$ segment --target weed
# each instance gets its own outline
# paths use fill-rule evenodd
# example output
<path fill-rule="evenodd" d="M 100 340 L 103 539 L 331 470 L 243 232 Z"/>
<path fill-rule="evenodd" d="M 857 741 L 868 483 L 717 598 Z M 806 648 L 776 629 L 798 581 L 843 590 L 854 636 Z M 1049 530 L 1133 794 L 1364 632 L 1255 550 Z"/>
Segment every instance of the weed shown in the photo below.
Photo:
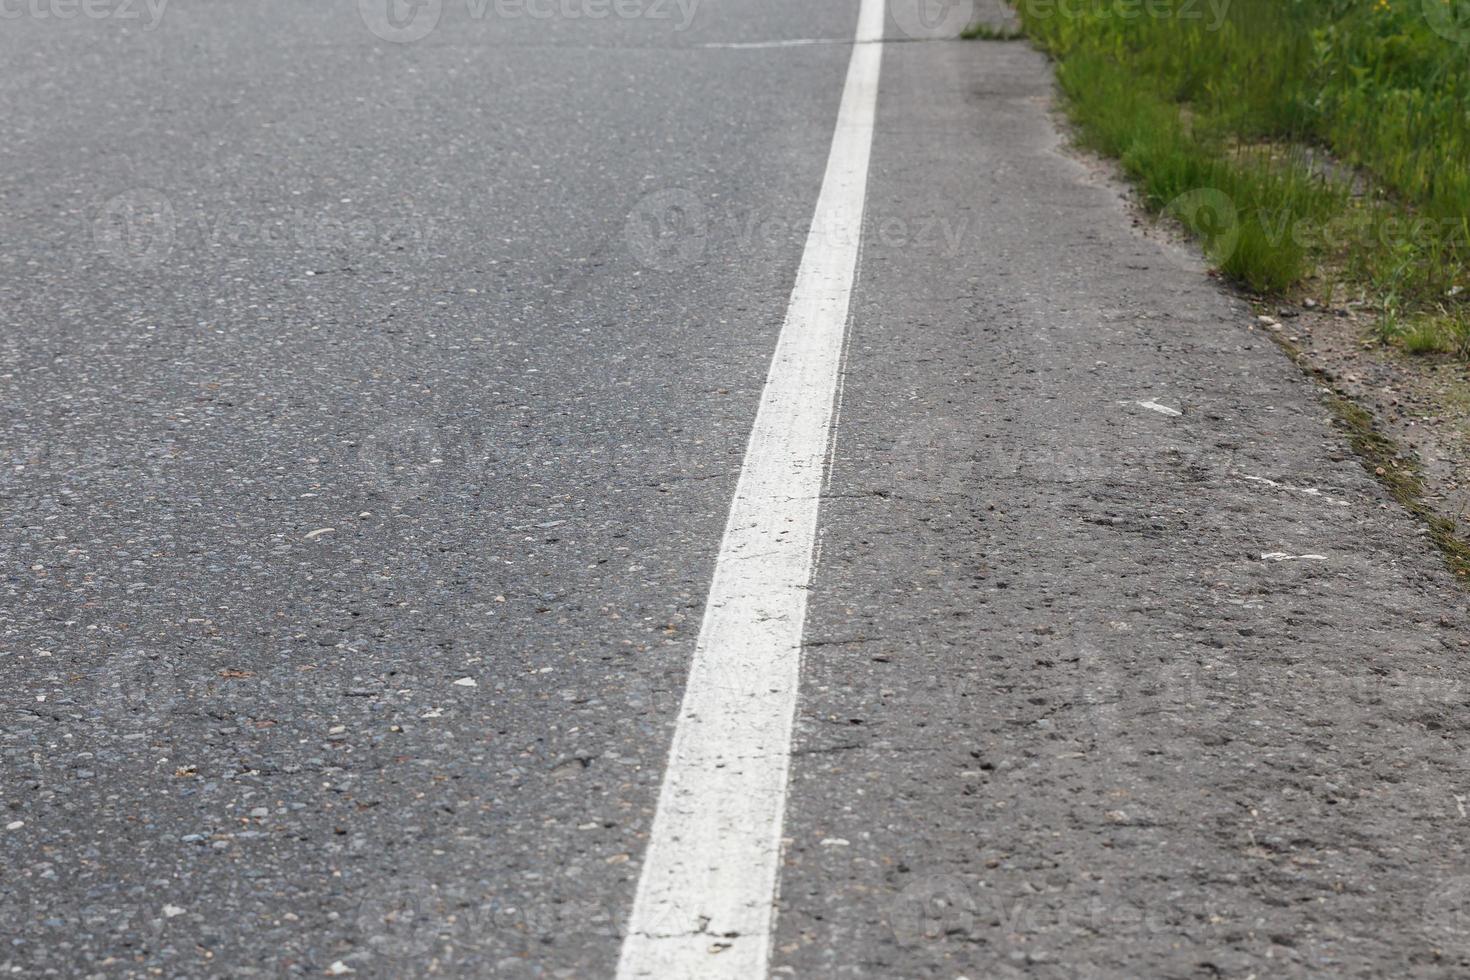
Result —
<path fill-rule="evenodd" d="M 1412 354 L 1430 354 L 1441 353 L 1448 349 L 1447 339 L 1439 325 L 1433 319 L 1423 319 L 1416 322 L 1402 333 L 1402 344 L 1405 351 Z"/>
<path fill-rule="evenodd" d="M 1027 35 L 1024 30 L 1006 27 L 1001 27 L 982 21 L 973 23 L 961 32 L 960 37 L 967 40 L 1012 41 L 1024 39 Z"/>
<path fill-rule="evenodd" d="M 1058 61 L 1058 77 L 1086 144 L 1120 160 L 1153 209 L 1176 218 L 1204 241 L 1206 253 L 1225 275 L 1261 293 L 1286 292 L 1317 271 L 1368 286 L 1386 310 L 1377 334 L 1420 350 L 1463 350 L 1470 308 L 1464 288 L 1470 266 L 1470 85 L 1470 35 L 1427 15 L 1421 3 L 1338 0 L 1234 0 L 1220 19 L 1200 18 L 1193 0 L 1153 0 L 1145 10 L 1104 0 L 1077 0 L 1066 7 L 1022 2 L 1017 6 L 1026 31 Z M 1202 212 L 1194 206 L 1205 191 L 1224 199 Z"/>

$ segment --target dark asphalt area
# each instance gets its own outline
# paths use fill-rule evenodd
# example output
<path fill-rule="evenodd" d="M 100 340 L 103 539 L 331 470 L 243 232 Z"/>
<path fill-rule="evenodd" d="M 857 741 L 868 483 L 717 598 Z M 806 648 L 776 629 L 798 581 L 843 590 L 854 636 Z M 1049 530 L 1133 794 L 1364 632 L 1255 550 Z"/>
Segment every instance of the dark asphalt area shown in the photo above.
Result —
<path fill-rule="evenodd" d="M 759 42 L 851 37 L 857 5 L 841 0 L 637 0 L 623 17 L 529 16 L 448 0 L 430 34 L 405 44 L 375 36 L 355 2 L 169 0 L 159 14 L 0 19 L 0 711 L 0 972 L 27 977 L 611 977 L 720 536 L 821 180 L 851 46 Z M 1138 233 L 1120 187 L 1064 148 L 1044 58 L 1023 45 L 912 41 L 902 12 L 885 47 L 863 248 L 810 609 L 773 977 L 1470 977 L 1465 597 L 1417 525 L 1361 467 L 1319 393 L 1186 252 Z"/>

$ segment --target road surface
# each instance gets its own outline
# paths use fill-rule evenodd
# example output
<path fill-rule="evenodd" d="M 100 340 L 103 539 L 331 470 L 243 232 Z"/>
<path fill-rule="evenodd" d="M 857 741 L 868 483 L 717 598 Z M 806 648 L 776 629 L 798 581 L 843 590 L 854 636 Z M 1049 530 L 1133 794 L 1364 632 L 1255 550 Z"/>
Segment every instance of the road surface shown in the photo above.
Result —
<path fill-rule="evenodd" d="M 0 10 L 0 366 L 4 587 L 0 618 L 0 970 L 24 977 L 1455 977 L 1470 971 L 1464 596 L 1417 525 L 1363 469 L 1319 393 L 1185 250 L 1139 233 L 1120 187 L 1065 148 L 1044 58 L 1020 44 L 948 41 L 973 11 L 901 0 L 350 3 L 38 0 Z"/>

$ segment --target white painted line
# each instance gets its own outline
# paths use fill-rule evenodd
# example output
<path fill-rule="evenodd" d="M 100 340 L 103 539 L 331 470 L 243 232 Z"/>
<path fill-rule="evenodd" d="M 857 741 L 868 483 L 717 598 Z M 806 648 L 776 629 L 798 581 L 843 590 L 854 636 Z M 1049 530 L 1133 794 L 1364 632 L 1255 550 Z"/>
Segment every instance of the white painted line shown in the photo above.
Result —
<path fill-rule="evenodd" d="M 821 192 L 732 501 L 616 974 L 619 980 L 755 980 L 766 976 L 773 932 L 791 739 L 799 686 L 801 645 L 820 499 L 851 294 L 858 259 L 882 53 L 879 43 L 854 43 Z M 884 0 L 861 0 L 856 41 L 882 40 Z"/>
<path fill-rule="evenodd" d="M 1139 406 L 1171 417 L 1178 417 L 1183 415 L 1181 411 L 1152 400 L 1142 400 L 1135 403 Z"/>
<path fill-rule="evenodd" d="M 1292 555 L 1284 552 L 1271 552 L 1261 554 L 1261 560 L 1278 562 L 1282 561 L 1299 560 L 1307 560 L 1324 561 L 1328 560 L 1327 556 L 1315 554 Z"/>
<path fill-rule="evenodd" d="M 1267 478 L 1250 475 L 1244 475 L 1240 479 L 1265 485 L 1274 488 L 1320 498 L 1333 505 L 1340 506 L 1350 506 L 1348 501 L 1330 496 L 1315 488 L 1291 486 Z"/>
<path fill-rule="evenodd" d="M 743 42 L 707 42 L 696 45 L 701 48 L 746 50 L 753 49 L 764 49 L 831 44 L 849 44 L 854 42 L 845 38 L 800 38 L 778 40 Z"/>

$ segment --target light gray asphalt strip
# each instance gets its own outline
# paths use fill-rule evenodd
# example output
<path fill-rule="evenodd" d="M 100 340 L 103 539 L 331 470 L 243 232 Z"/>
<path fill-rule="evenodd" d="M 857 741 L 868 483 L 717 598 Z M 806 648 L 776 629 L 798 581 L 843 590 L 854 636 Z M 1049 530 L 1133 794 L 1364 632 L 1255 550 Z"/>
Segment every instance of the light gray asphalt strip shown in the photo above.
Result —
<path fill-rule="evenodd" d="M 1359 466 L 1314 389 L 1188 259 L 1133 232 L 1118 190 L 1063 153 L 1047 113 L 1051 76 L 1042 58 L 1022 45 L 897 45 L 887 52 L 845 396 L 812 599 L 773 976 L 831 978 L 1462 977 L 1470 970 L 1464 598 L 1416 526 Z M 1276 490 L 1246 477 L 1321 490 L 1331 499 Z M 1262 561 L 1273 553 L 1325 555 L 1322 561 Z M 1183 411 L 1175 418 L 1137 405 L 1142 400 Z"/>

